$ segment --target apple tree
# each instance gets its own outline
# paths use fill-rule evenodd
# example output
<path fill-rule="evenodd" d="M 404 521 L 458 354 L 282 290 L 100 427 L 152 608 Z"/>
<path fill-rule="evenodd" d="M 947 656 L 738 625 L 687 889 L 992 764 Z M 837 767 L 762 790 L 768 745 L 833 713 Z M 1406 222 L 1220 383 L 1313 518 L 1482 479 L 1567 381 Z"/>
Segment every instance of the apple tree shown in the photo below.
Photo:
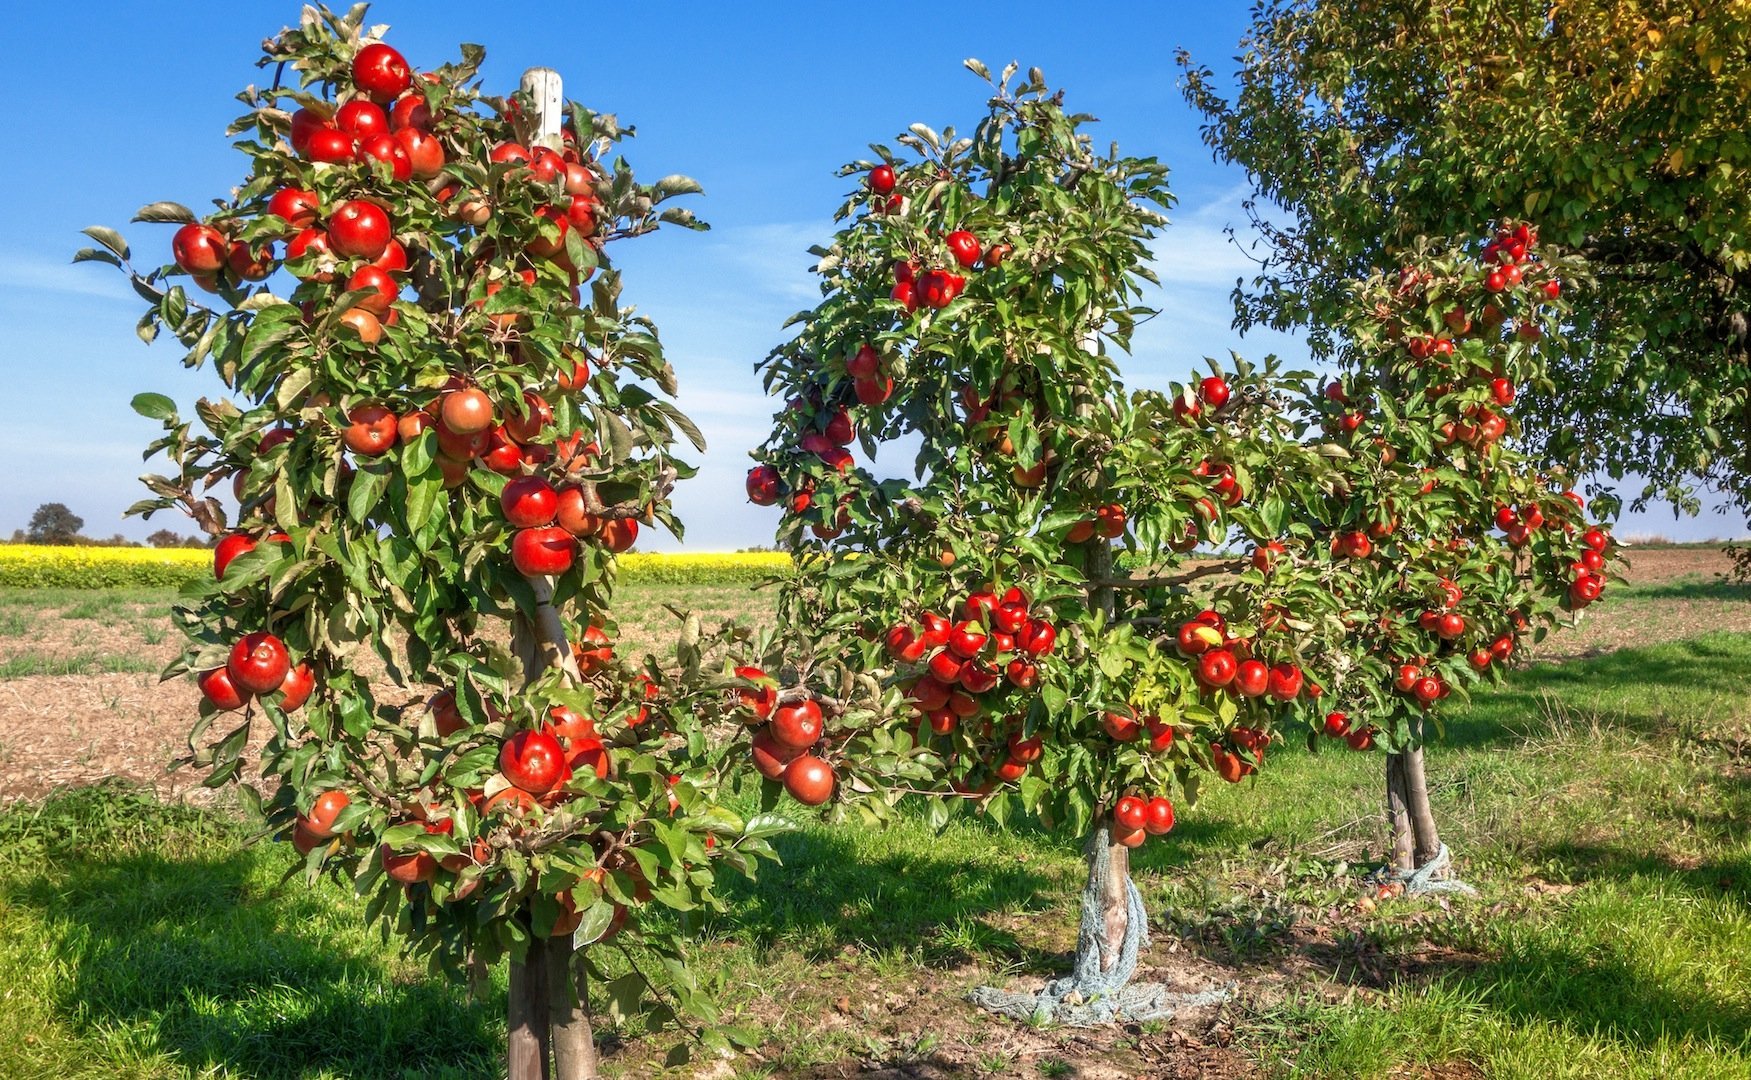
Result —
<path fill-rule="evenodd" d="M 626 304 L 607 246 L 669 226 L 705 228 L 670 199 L 699 190 L 684 176 L 641 183 L 616 149 L 633 129 L 573 102 L 562 106 L 557 76 L 537 68 L 514 95 L 488 96 L 477 85 L 482 50 L 464 45 L 460 59 L 417 74 L 357 7 L 342 15 L 317 6 L 264 45 L 270 84 L 239 95 L 246 110 L 230 128 L 247 175 L 202 215 L 166 201 L 145 207 L 135 220 L 175 224 L 169 264 L 137 270 L 119 233 L 96 227 L 78 259 L 120 266 L 149 306 L 137 329 L 148 342 L 165 330 L 187 348 L 186 365 L 210 365 L 225 390 L 185 420 L 165 396 L 143 393 L 134 406 L 165 427 L 148 451 L 170 461 L 132 513 L 181 508 L 217 539 L 214 581 L 186 591 L 176 614 L 188 648 L 164 674 L 194 678 L 204 694 L 187 759 L 213 786 L 236 781 L 267 834 L 290 841 L 307 876 L 346 880 L 374 919 L 446 971 L 511 957 L 510 1076 L 594 1076 L 589 983 L 616 1019 L 681 1020 L 696 1038 L 720 1047 L 727 1036 L 681 962 L 675 916 L 715 908 L 714 871 L 769 855 L 760 823 L 746 824 L 716 799 L 723 757 L 704 733 L 726 695 L 707 670 L 712 642 L 689 620 L 673 656 L 633 658 L 618 646 L 614 610 L 617 556 L 651 525 L 680 533 L 668 496 L 692 470 L 675 452 L 680 436 L 703 449 L 697 430 L 668 400 L 677 386 L 654 325 Z M 245 748 L 259 743 L 262 784 L 242 780 Z M 230 488 L 236 516 L 215 495 Z"/>
<path fill-rule="evenodd" d="M 1338 484 L 1291 510 L 1303 526 L 1295 558 L 1318 565 L 1338 600 L 1343 633 L 1322 639 L 1321 669 L 1329 676 L 1329 711 L 1319 728 L 1355 748 L 1386 750 L 1387 802 L 1393 833 L 1391 878 L 1419 890 L 1445 879 L 1451 863 L 1429 804 L 1422 751 L 1427 726 L 1439 729 L 1444 700 L 1499 677 L 1525 640 L 1536 640 L 1601 597 L 1615 550 L 1607 528 L 1589 520 L 1566 475 L 1540 470 L 1524 445 L 1516 409 L 1528 393 L 1549 393 L 1552 376 L 1548 355 L 1567 348 L 1568 296 L 1591 281 L 1581 260 L 1541 246 L 1530 225 L 1509 221 L 1485 241 L 1454 247 L 1422 241 L 1408 252 L 1405 266 L 1351 283 L 1341 319 L 1329 329 L 1338 345 L 1339 375 L 1317 395 L 1326 439 L 1349 457 Z"/>
<path fill-rule="evenodd" d="M 1282 552 L 1294 502 L 1313 498 L 1331 463 L 1305 438 L 1295 373 L 1236 361 L 1174 394 L 1125 389 L 1114 359 L 1152 312 L 1141 303 L 1171 195 L 1160 162 L 1095 149 L 1087 116 L 1068 114 L 1038 71 L 997 76 L 968 61 L 992 85 L 988 111 L 968 136 L 919 124 L 841 172 L 859 182 L 838 214 L 843 227 L 816 253 L 822 298 L 763 364 L 768 387 L 788 400 L 747 479 L 752 501 L 782 508 L 779 537 L 796 555 L 762 663 L 748 667 L 752 754 L 774 800 L 781 786 L 802 801 L 878 820 L 910 793 L 926 795 L 935 821 L 966 805 L 1002 824 L 1026 815 L 1083 837 L 1088 869 L 1075 971 L 1036 997 L 982 990 L 986 1003 L 1017 1016 L 1080 1022 L 1165 1015 L 1173 1005 L 1163 987 L 1127 986 L 1146 938 L 1146 916 L 1129 872 L 1129 851 L 1170 829 L 1209 771 L 1236 782 L 1263 762 L 1277 722 L 1313 712 L 1321 690 L 1302 668 L 1304 638 L 1329 623 L 1330 598 L 1310 563 L 1189 560 L 1194 546 L 1237 536 Z M 910 478 L 879 475 L 875 459 L 911 453 Z"/>

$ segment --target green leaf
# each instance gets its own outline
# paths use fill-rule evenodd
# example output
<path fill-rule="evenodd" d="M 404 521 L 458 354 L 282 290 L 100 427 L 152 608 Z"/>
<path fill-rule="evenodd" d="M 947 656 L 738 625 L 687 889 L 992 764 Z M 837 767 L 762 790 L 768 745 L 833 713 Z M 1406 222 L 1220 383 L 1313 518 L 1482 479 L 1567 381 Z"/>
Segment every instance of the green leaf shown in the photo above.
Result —
<path fill-rule="evenodd" d="M 375 507 L 387 486 L 389 477 L 387 466 L 378 463 L 360 464 L 354 474 L 348 496 L 348 512 L 353 521 L 363 523 Z"/>
<path fill-rule="evenodd" d="M 73 255 L 72 263 L 92 262 L 90 261 L 103 262 L 118 268 L 122 267 L 122 259 L 110 251 L 94 248 L 81 248 Z"/>
<path fill-rule="evenodd" d="M 134 411 L 143 417 L 175 423 L 177 416 L 174 400 L 164 395 L 155 393 L 142 393 L 133 397 L 130 403 Z"/>
<path fill-rule="evenodd" d="M 246 298 L 240 303 L 236 305 L 236 310 L 242 312 L 255 312 L 278 306 L 284 306 L 293 307 L 290 302 L 271 293 L 263 291 L 254 294 Z"/>
<path fill-rule="evenodd" d="M 605 899 L 599 899 L 583 912 L 582 918 L 573 938 L 575 945 L 580 946 L 591 944 L 599 940 L 606 931 L 613 920 L 616 908 L 613 903 Z"/>
<path fill-rule="evenodd" d="M 633 448 L 633 439 L 631 430 L 620 416 L 602 405 L 593 405 L 592 409 L 599 434 L 605 434 L 607 445 L 603 448 L 608 451 L 609 460 L 613 462 L 622 462 L 631 457 Z"/>
<path fill-rule="evenodd" d="M 608 984 L 606 991 L 609 1018 L 622 1025 L 637 1016 L 644 991 L 643 977 L 636 973 L 628 973 L 617 978 Z"/>
<path fill-rule="evenodd" d="M 197 221 L 193 212 L 183 205 L 169 201 L 159 201 L 141 207 L 131 219 L 136 222 L 185 224 Z"/>
<path fill-rule="evenodd" d="M 699 452 L 706 452 L 707 446 L 703 434 L 691 419 L 674 406 L 666 402 L 658 401 L 652 403 L 652 407 L 669 419 Z"/>
<path fill-rule="evenodd" d="M 745 837 L 761 837 L 796 831 L 798 826 L 790 819 L 778 814 L 758 814 L 749 819 L 741 834 Z"/>
<path fill-rule="evenodd" d="M 123 260 L 130 258 L 130 252 L 127 244 L 118 232 L 107 227 L 99 226 L 90 226 L 80 231 L 85 235 L 98 243 Z M 74 261 L 80 261 L 76 256 Z"/>
<path fill-rule="evenodd" d="M 653 201 L 658 202 L 675 196 L 687 194 L 703 194 L 703 189 L 697 181 L 684 175 L 674 174 L 662 178 L 652 185 Z"/>

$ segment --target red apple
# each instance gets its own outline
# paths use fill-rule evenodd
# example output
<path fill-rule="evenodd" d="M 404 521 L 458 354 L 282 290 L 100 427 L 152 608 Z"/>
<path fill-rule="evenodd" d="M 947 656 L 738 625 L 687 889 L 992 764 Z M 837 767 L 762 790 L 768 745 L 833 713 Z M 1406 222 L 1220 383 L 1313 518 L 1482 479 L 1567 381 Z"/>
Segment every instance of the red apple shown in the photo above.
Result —
<path fill-rule="evenodd" d="M 560 575 L 572 568 L 575 554 L 575 540 L 565 529 L 555 526 L 521 529 L 514 535 L 512 543 L 512 560 L 518 572 L 528 577 Z"/>
<path fill-rule="evenodd" d="M 546 731 L 518 731 L 504 741 L 499 757 L 500 770 L 513 785 L 533 795 L 544 794 L 563 782 L 567 771 L 566 755 L 557 738 Z"/>
<path fill-rule="evenodd" d="M 806 699 L 800 702 L 781 705 L 774 711 L 770 724 L 770 730 L 774 739 L 782 745 L 800 751 L 810 748 L 820 740 L 824 726 L 823 716 L 818 704 L 812 699 Z"/>
<path fill-rule="evenodd" d="M 268 203 L 267 212 L 286 221 L 288 234 L 314 225 L 318 218 L 320 206 L 318 195 L 313 191 L 292 186 L 277 191 Z"/>
<path fill-rule="evenodd" d="M 229 244 L 224 235 L 212 226 L 199 223 L 188 223 L 179 228 L 172 240 L 172 258 L 180 268 L 189 273 L 199 275 L 213 275 L 218 273 L 228 264 Z"/>
<path fill-rule="evenodd" d="M 259 631 L 245 636 L 233 646 L 226 668 L 231 682 L 239 692 L 253 695 L 266 694 L 279 688 L 290 670 L 290 657 L 285 645 L 276 635 Z"/>
<path fill-rule="evenodd" d="M 392 102 L 411 86 L 412 72 L 405 58 L 393 48 L 378 41 L 363 46 L 354 56 L 351 67 L 354 85 L 378 102 Z"/>
<path fill-rule="evenodd" d="M 506 484 L 500 495 L 501 508 L 508 523 L 517 528 L 533 528 L 552 524 L 557 513 L 558 495 L 546 480 L 537 476 L 524 476 L 512 480 Z"/>
<path fill-rule="evenodd" d="M 231 678 L 226 667 L 220 667 L 204 672 L 197 677 L 197 684 L 206 700 L 222 711 L 230 711 L 241 709 L 250 696 L 239 689 Z"/>
<path fill-rule="evenodd" d="M 787 792 L 800 803 L 810 806 L 822 805 L 830 799 L 836 786 L 836 779 L 833 767 L 820 758 L 810 755 L 805 755 L 795 759 L 784 769 L 783 780 Z"/>
<path fill-rule="evenodd" d="M 327 231 L 330 244 L 335 252 L 343 257 L 371 260 L 381 255 L 392 238 L 393 228 L 388 214 L 375 204 L 359 200 L 351 200 L 340 205 L 329 217 Z"/>

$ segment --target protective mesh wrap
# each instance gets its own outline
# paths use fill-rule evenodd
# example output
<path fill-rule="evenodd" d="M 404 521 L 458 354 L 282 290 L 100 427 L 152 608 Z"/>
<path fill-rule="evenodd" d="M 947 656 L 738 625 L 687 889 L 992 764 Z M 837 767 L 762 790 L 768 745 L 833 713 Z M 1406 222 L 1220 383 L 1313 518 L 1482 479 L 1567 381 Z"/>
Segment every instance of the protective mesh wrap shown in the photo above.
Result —
<path fill-rule="evenodd" d="M 969 1000 L 988 1010 L 1039 1026 L 1056 1023 L 1074 1026 L 1093 1026 L 1123 1020 L 1138 1021 L 1171 1019 L 1179 1010 L 1222 1003 L 1232 996 L 1232 985 L 1195 993 L 1176 993 L 1157 983 L 1130 984 L 1141 951 L 1148 946 L 1147 916 L 1140 893 L 1128 876 L 1124 883 L 1127 911 L 1126 929 L 1117 958 L 1105 971 L 1102 964 L 1105 925 L 1103 900 L 1113 868 L 1108 857 L 1109 833 L 1104 823 L 1096 828 L 1088 842 L 1089 877 L 1082 895 L 1076 962 L 1072 975 L 1050 981 L 1039 993 L 1008 991 L 992 987 L 977 987 L 969 995 Z"/>

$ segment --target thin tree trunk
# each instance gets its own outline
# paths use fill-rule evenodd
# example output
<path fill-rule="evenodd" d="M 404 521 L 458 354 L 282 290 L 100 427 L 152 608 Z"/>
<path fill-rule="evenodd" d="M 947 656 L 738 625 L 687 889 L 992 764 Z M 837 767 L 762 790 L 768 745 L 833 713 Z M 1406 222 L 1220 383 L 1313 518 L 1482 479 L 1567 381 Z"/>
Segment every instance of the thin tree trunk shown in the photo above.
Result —
<path fill-rule="evenodd" d="M 1129 849 L 1115 841 L 1109 819 L 1099 820 L 1088 840 L 1086 854 L 1089 868 L 1088 893 L 1099 897 L 1099 971 L 1107 974 L 1119 963 L 1129 927 Z M 1098 535 L 1085 545 L 1086 578 L 1093 583 L 1112 580 L 1114 559 L 1111 541 Z M 1117 593 L 1110 585 L 1095 585 L 1089 593 L 1090 606 L 1102 613 L 1109 624 L 1116 618 Z M 1098 329 L 1102 315 L 1092 308 L 1081 342 L 1083 350 L 1093 355 L 1099 352 Z M 1099 406 L 1087 387 L 1080 387 L 1075 409 L 1079 416 L 1090 417 Z M 1090 476 L 1091 485 L 1098 481 L 1099 473 Z M 1078 962 L 1079 974 L 1084 965 Z"/>
<path fill-rule="evenodd" d="M 594 1080 L 599 1075 L 597 1055 L 585 995 L 579 993 L 574 978 L 572 937 L 552 937 L 546 942 L 548 975 L 550 986 L 549 1012 L 555 1067 L 555 1080 Z"/>
<path fill-rule="evenodd" d="M 560 1080 L 589 1080 L 599 1073 L 587 1001 L 573 992 L 571 974 L 571 937 L 530 942 L 527 966 L 541 969 L 540 999 L 530 999 L 528 1007 L 538 1019 L 541 1072 L 521 1076 L 515 1072 L 518 1044 L 513 1036 L 511 1046 L 513 1070 L 509 1080 L 545 1080 L 555 1076 Z M 564 627 L 554 606 L 551 580 L 544 577 L 530 577 L 538 608 L 533 621 L 515 613 L 511 621 L 513 651 L 523 663 L 526 684 L 534 681 L 552 667 L 563 669 L 575 684 L 578 674 Z M 512 1001 L 515 1008 L 519 964 L 512 964 Z"/>
<path fill-rule="evenodd" d="M 507 1006 L 507 1052 L 508 1080 L 553 1080 L 550 1064 L 549 999 L 546 949 L 542 942 L 531 940 L 523 961 L 511 960 L 509 975 L 509 994 Z"/>
<path fill-rule="evenodd" d="M 1413 721 L 1413 734 L 1418 740 L 1414 748 L 1403 753 L 1404 781 L 1406 804 L 1414 840 L 1414 858 L 1416 866 L 1424 866 L 1438 856 L 1441 846 L 1438 830 L 1429 801 L 1424 763 L 1420 721 Z"/>
<path fill-rule="evenodd" d="M 1410 814 L 1404 755 L 1393 753 L 1386 757 L 1387 817 L 1392 837 L 1392 866 L 1395 870 L 1407 872 L 1414 870 L 1414 837 Z"/>
<path fill-rule="evenodd" d="M 598 1075 L 593 1036 L 585 1002 L 573 991 L 571 974 L 572 938 L 531 939 L 523 964 L 512 963 L 509 1014 L 509 1080 L 590 1080 Z M 545 576 L 528 576 L 537 605 L 534 619 L 512 616 L 512 648 L 522 661 L 527 686 L 555 667 L 564 671 L 574 685 L 580 678 L 560 615 L 553 604 L 553 582 Z M 529 68 L 522 77 L 521 88 L 533 97 L 538 128 L 530 143 L 559 151 L 564 110 L 563 82 L 557 73 L 547 68 Z"/>
<path fill-rule="evenodd" d="M 1104 852 L 1096 850 L 1091 857 L 1105 859 L 1107 863 L 1106 879 L 1102 895 L 1104 937 L 1101 964 L 1102 971 L 1110 971 L 1118 961 L 1128 928 L 1129 918 L 1127 887 L 1129 882 L 1128 861 L 1129 850 L 1124 845 L 1112 842 L 1109 835 Z"/>
<path fill-rule="evenodd" d="M 1125 940 L 1131 928 L 1128 896 L 1129 874 L 1129 849 L 1114 841 L 1110 824 L 1103 820 L 1094 826 L 1084 845 L 1087 879 L 1083 895 L 1083 917 L 1078 936 L 1077 977 L 1082 978 L 1111 973 L 1122 957 Z"/>

